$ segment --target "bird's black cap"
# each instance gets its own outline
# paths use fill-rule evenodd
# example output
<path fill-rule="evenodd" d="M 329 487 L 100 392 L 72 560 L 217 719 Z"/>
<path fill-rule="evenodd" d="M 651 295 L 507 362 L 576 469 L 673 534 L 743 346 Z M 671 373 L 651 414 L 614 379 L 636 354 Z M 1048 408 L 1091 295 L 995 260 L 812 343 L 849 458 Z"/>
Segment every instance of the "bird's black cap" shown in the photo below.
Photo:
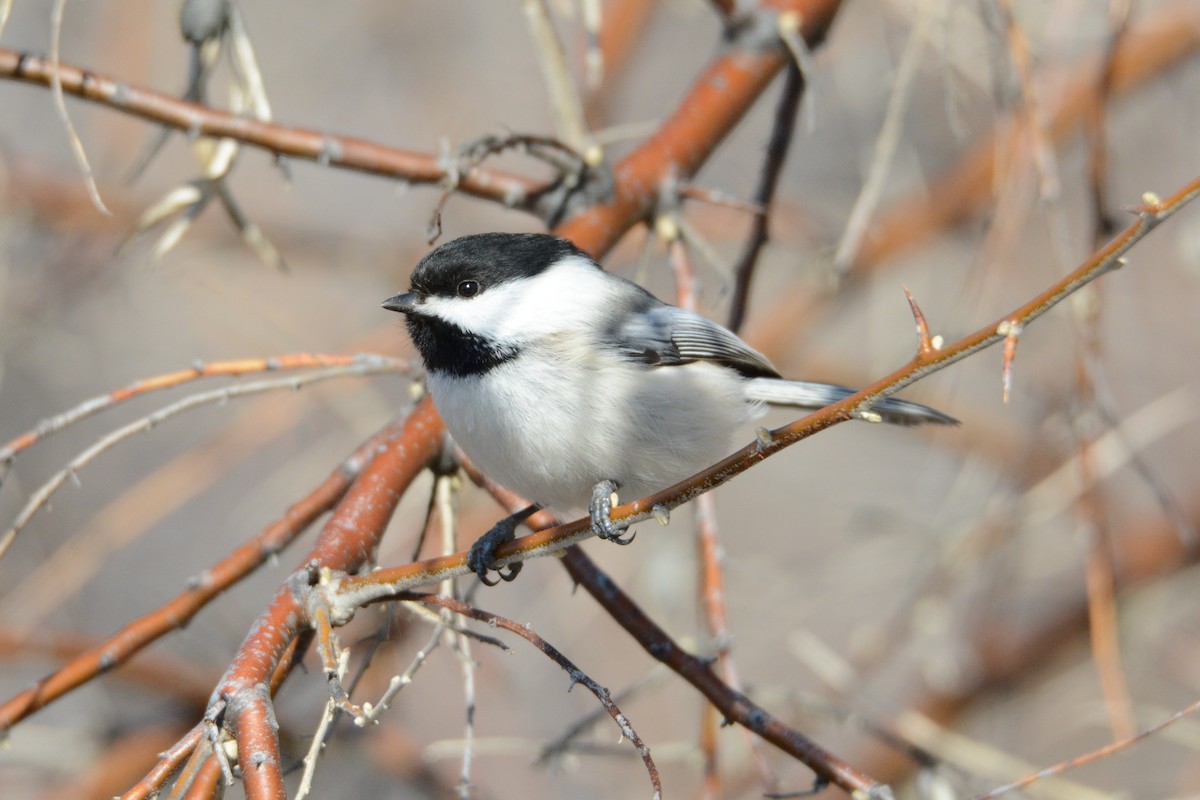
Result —
<path fill-rule="evenodd" d="M 568 240 L 548 234 L 532 233 L 502 233 L 492 232 L 461 237 L 439 246 L 424 257 L 413 272 L 411 280 L 412 290 L 416 294 L 451 296 L 455 294 L 460 283 L 465 280 L 478 281 L 486 287 L 539 274 L 564 257 L 575 256 L 590 260 L 589 256 Z"/>

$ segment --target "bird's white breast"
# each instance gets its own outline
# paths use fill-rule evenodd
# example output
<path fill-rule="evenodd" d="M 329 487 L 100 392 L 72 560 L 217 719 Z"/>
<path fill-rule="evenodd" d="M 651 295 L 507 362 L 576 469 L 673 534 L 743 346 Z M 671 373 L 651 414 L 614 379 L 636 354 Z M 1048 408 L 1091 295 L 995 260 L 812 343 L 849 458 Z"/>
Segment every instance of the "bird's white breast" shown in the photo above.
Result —
<path fill-rule="evenodd" d="M 730 453 L 733 434 L 756 410 L 745 402 L 743 380 L 729 369 L 705 363 L 647 369 L 619 361 L 616 355 L 592 348 L 572 347 L 568 337 L 548 336 L 516 358 L 482 375 L 462 377 L 433 373 L 428 381 L 435 404 L 455 439 L 486 474 L 530 500 L 567 513 L 586 508 L 593 485 L 605 479 L 618 482 L 623 500 L 632 500 L 663 489 Z"/>

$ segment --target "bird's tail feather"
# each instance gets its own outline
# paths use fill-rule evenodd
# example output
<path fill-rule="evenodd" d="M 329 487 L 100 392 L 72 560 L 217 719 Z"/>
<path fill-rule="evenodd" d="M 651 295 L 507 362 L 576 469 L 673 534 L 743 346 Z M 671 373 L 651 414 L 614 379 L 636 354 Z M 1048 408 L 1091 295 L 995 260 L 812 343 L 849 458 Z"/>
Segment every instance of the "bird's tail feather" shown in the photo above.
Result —
<path fill-rule="evenodd" d="M 856 390 L 838 385 L 811 382 L 782 380 L 773 378 L 754 378 L 747 382 L 746 395 L 749 400 L 775 405 L 813 409 L 821 408 L 854 394 Z M 878 413 L 884 422 L 901 425 L 936 424 L 958 424 L 958 420 L 928 406 L 896 398 L 887 398 L 872 406 L 871 411 Z"/>

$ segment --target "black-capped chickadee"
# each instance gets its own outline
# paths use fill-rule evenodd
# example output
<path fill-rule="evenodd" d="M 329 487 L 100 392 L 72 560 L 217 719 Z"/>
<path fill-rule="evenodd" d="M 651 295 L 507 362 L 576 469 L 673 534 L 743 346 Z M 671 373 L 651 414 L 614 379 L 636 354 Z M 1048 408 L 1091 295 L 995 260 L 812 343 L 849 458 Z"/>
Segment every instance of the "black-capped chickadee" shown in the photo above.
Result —
<path fill-rule="evenodd" d="M 382 307 L 405 314 L 408 330 L 425 363 L 431 396 L 451 435 L 482 471 L 536 504 L 500 522 L 471 548 L 469 564 L 486 583 L 496 546 L 514 537 L 515 527 L 541 506 L 569 513 L 588 507 L 597 536 L 626 543 L 609 517 L 616 489 L 638 499 L 681 481 L 731 453 L 735 432 L 762 413 L 764 403 L 814 409 L 847 397 L 853 390 L 834 385 L 783 380 L 768 360 L 727 329 L 699 315 L 665 304 L 636 284 L 607 272 L 568 240 L 545 234 L 488 233 L 463 237 L 440 246 L 423 258 L 412 274 L 410 291 L 385 300 Z M 953 418 L 920 404 L 889 398 L 871 408 L 884 421 L 902 424 L 955 423 Z M 511 580 L 521 565 L 515 564 L 500 576 Z"/>

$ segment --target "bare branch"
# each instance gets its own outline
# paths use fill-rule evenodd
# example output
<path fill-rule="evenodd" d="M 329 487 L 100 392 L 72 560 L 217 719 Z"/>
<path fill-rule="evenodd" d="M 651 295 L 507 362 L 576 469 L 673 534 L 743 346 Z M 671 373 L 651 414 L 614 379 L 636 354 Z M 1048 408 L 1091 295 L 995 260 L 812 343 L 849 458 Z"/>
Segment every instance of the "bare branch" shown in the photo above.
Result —
<path fill-rule="evenodd" d="M 175 98 L 60 62 L 56 69 L 53 62 L 0 47 L 0 78 L 50 86 L 57 81 L 65 92 L 197 136 L 233 139 L 245 145 L 261 148 L 275 155 L 306 159 L 328 166 L 395 178 L 414 184 L 438 185 L 448 177 L 446 169 L 437 156 L 391 148 L 370 141 L 250 119 Z M 540 186 L 537 182 L 513 174 L 480 169 L 462 178 L 457 188 L 467 194 L 495 201 L 514 208 L 530 210 L 530 198 Z"/>
<path fill-rule="evenodd" d="M 355 356 L 351 364 L 325 368 L 307 375 L 292 378 L 264 380 L 234 385 L 191 395 L 123 426 L 106 435 L 72 459 L 68 464 L 32 494 L 11 525 L 0 538 L 0 557 L 2 557 L 18 534 L 41 507 L 69 480 L 78 480 L 78 472 L 111 448 L 137 434 L 149 431 L 167 419 L 205 405 L 219 404 L 235 398 L 285 389 L 295 390 L 314 383 L 343 377 L 360 376 L 397 371 L 405 368 L 402 362 L 375 356 Z"/>

